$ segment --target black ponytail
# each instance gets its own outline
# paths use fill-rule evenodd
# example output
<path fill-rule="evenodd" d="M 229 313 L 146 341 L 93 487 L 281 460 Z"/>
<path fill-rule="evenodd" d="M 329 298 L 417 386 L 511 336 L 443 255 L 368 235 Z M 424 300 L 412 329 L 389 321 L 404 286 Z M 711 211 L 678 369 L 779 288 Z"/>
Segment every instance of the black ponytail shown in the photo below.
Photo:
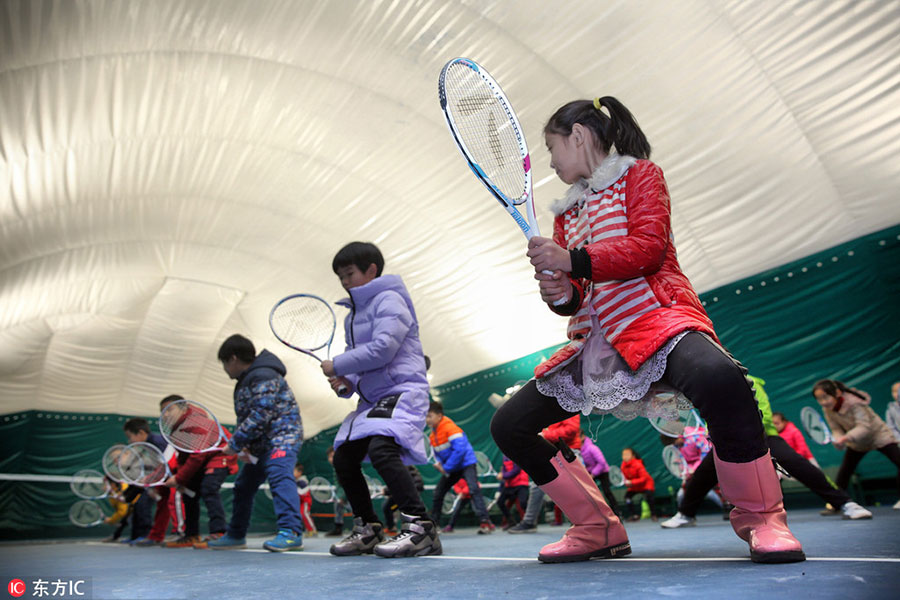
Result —
<path fill-rule="evenodd" d="M 581 100 L 570 102 L 558 109 L 549 119 L 543 132 L 567 136 L 571 134 L 573 126 L 577 123 L 589 128 L 594 134 L 602 151 L 608 155 L 614 145 L 618 154 L 629 155 L 641 159 L 648 159 L 651 152 L 651 146 L 635 119 L 628 109 L 614 97 L 606 96 L 593 101 Z M 602 112 L 603 106 L 608 110 L 609 116 Z"/>

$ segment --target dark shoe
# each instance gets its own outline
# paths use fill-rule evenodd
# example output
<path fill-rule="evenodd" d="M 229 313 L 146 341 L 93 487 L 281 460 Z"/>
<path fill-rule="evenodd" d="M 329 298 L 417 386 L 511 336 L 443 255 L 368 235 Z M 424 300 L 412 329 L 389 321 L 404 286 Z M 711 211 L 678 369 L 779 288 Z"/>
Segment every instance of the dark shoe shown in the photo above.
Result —
<path fill-rule="evenodd" d="M 382 524 L 378 523 L 364 523 L 361 517 L 354 518 L 354 525 L 351 534 L 339 542 L 331 546 L 330 553 L 336 556 L 354 556 L 372 553 L 375 546 L 384 540 Z"/>
<path fill-rule="evenodd" d="M 341 527 L 335 527 L 335 528 L 328 532 L 324 534 L 326 538 L 327 537 L 341 537 L 343 534 L 343 528 Z"/>
<path fill-rule="evenodd" d="M 507 529 L 507 533 L 514 534 L 530 533 L 534 533 L 538 530 L 536 524 L 532 524 L 522 521 L 514 526 Z"/>
<path fill-rule="evenodd" d="M 401 533 L 396 537 L 374 546 L 374 553 L 379 556 L 387 558 L 404 557 L 410 557 L 442 554 L 442 546 L 439 538 L 436 523 L 423 517 L 413 517 L 401 513 Z"/>
<path fill-rule="evenodd" d="M 486 521 L 481 523 L 477 534 L 485 535 L 486 534 L 491 534 L 496 528 L 494 524 L 490 521 Z"/>

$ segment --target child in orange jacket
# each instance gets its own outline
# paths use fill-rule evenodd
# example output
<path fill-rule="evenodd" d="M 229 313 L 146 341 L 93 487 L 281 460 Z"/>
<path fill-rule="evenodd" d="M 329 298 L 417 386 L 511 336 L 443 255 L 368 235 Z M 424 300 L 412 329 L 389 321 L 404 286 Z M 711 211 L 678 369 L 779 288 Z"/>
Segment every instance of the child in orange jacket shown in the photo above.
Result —
<path fill-rule="evenodd" d="M 633 497 L 641 492 L 649 506 L 653 520 L 658 521 L 658 515 L 654 500 L 655 483 L 653 479 L 647 471 L 638 453 L 631 447 L 623 449 L 621 469 L 626 480 L 627 490 L 625 496 L 625 511 L 628 521 L 640 521 L 640 508 L 635 512 Z"/>

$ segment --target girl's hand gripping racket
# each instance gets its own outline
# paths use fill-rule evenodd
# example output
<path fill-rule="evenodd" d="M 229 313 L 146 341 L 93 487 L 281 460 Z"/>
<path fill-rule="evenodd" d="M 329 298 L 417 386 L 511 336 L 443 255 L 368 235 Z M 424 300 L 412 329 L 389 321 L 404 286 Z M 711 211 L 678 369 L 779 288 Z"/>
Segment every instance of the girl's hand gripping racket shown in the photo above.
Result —
<path fill-rule="evenodd" d="M 269 316 L 270 329 L 280 342 L 315 359 L 321 364 L 323 360 L 313 352 L 326 348 L 326 360 L 330 360 L 330 350 L 336 328 L 336 319 L 334 311 L 326 301 L 318 296 L 307 294 L 295 294 L 282 299 L 272 309 Z M 348 393 L 348 388 L 342 384 L 338 389 L 338 393 L 342 395 Z"/>
<path fill-rule="evenodd" d="M 477 178 L 513 218 L 527 239 L 540 235 L 534 211 L 530 156 L 524 134 L 512 107 L 499 85 L 481 66 L 467 58 L 455 58 L 444 66 L 439 77 L 439 100 L 453 138 L 470 168 Z M 561 298 L 553 303 L 558 306 L 566 303 L 569 299 Z M 524 204 L 524 217 L 516 207 Z"/>
<path fill-rule="evenodd" d="M 164 485 L 165 481 L 172 476 L 168 461 L 162 451 L 154 445 L 146 442 L 136 442 L 126 447 L 122 452 L 119 458 L 119 467 L 128 482 L 143 487 L 152 487 Z M 195 491 L 179 486 L 180 491 L 192 498 L 196 496 Z"/>

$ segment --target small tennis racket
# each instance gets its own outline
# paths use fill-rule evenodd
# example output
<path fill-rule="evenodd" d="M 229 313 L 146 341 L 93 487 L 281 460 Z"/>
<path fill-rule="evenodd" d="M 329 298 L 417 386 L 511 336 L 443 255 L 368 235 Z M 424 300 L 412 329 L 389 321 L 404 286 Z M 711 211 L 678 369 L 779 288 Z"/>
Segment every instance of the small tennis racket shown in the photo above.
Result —
<path fill-rule="evenodd" d="M 494 468 L 493 464 L 488 456 L 484 452 L 478 451 L 474 451 L 477 460 L 476 467 L 477 475 L 480 477 L 496 476 L 497 472 Z"/>
<path fill-rule="evenodd" d="M 369 492 L 371 500 L 382 498 L 384 497 L 384 490 L 385 486 L 383 482 L 376 477 L 371 476 L 367 474 L 364 474 Z"/>
<path fill-rule="evenodd" d="M 609 476 L 610 484 L 614 487 L 623 487 L 625 484 L 625 478 L 623 473 L 618 466 L 612 465 L 609 469 Z"/>
<path fill-rule="evenodd" d="M 84 469 L 75 473 L 70 483 L 70 487 L 73 493 L 80 498 L 90 500 L 102 499 L 108 496 L 112 492 L 102 473 L 92 469 Z"/>
<path fill-rule="evenodd" d="M 88 528 L 96 526 L 104 522 L 107 517 L 100 504 L 93 500 L 84 499 L 76 502 L 69 508 L 69 518 L 70 522 L 79 527 Z"/>
<path fill-rule="evenodd" d="M 168 443 L 178 450 L 189 453 L 200 453 L 222 448 L 228 436 L 213 413 L 200 403 L 184 399 L 168 403 L 161 413 L 159 420 L 159 430 Z"/>
<path fill-rule="evenodd" d="M 280 342 L 321 362 L 324 361 L 314 352 L 324 348 L 326 352 L 326 360 L 330 360 L 330 352 L 336 328 L 336 319 L 334 311 L 326 301 L 318 296 L 307 294 L 294 294 L 279 301 L 270 311 L 269 320 L 270 329 Z M 349 390 L 343 384 L 337 392 L 344 395 Z"/>
<path fill-rule="evenodd" d="M 118 463 L 119 458 L 122 452 L 127 447 L 123 444 L 116 444 L 107 449 L 102 458 L 102 467 L 105 474 L 114 481 L 121 483 L 127 483 L 127 481 L 122 473 Z"/>
<path fill-rule="evenodd" d="M 462 496 L 452 491 L 448 491 L 443 500 L 441 512 L 445 515 L 449 515 L 453 513 L 458 505 L 462 500 Z"/>
<path fill-rule="evenodd" d="M 325 478 L 320 476 L 313 476 L 309 482 L 310 492 L 313 499 L 318 502 L 325 504 L 334 502 L 336 499 L 335 487 Z"/>
<path fill-rule="evenodd" d="M 826 445 L 834 442 L 830 428 L 822 415 L 814 407 L 806 406 L 801 409 L 801 424 L 806 432 L 815 443 L 822 445 Z"/>
<path fill-rule="evenodd" d="M 696 426 L 702 424 L 702 420 L 696 410 L 691 408 L 685 409 L 678 408 L 677 412 L 667 417 L 653 417 L 648 419 L 651 426 L 659 432 L 669 437 L 677 438 L 682 435 L 686 426 Z M 661 392 L 656 394 L 654 401 L 666 404 L 683 405 L 688 402 L 685 396 L 681 393 L 667 392 Z"/>
<path fill-rule="evenodd" d="M 152 444 L 145 442 L 138 442 L 129 445 L 124 449 L 119 458 L 119 467 L 127 482 L 144 487 L 153 487 L 162 485 L 172 474 L 167 459 L 161 450 Z M 179 486 L 179 490 L 192 498 L 196 496 L 195 491 Z"/>
<path fill-rule="evenodd" d="M 528 240 L 540 234 L 534 210 L 531 165 L 526 139 L 512 106 L 499 85 L 488 72 L 469 58 L 455 58 L 447 63 L 440 73 L 438 86 L 440 104 L 453 138 L 472 172 L 512 217 Z M 567 299 L 563 298 L 553 304 L 563 305 Z M 524 205 L 524 216 L 516 207 Z"/>
<path fill-rule="evenodd" d="M 666 467 L 673 476 L 682 480 L 686 479 L 688 472 L 687 463 L 676 446 L 668 445 L 663 449 L 662 454 L 663 461 Z"/>

